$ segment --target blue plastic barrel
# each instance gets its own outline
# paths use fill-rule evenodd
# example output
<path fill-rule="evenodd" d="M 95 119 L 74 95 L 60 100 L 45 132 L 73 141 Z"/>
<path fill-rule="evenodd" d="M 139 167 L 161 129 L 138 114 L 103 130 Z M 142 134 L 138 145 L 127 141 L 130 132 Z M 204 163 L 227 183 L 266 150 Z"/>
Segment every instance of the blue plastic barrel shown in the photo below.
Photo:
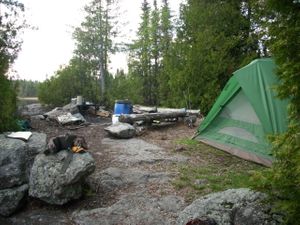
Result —
<path fill-rule="evenodd" d="M 115 115 L 126 114 L 132 114 L 132 105 L 130 101 L 126 100 L 116 100 L 115 103 L 114 109 L 114 113 Z"/>

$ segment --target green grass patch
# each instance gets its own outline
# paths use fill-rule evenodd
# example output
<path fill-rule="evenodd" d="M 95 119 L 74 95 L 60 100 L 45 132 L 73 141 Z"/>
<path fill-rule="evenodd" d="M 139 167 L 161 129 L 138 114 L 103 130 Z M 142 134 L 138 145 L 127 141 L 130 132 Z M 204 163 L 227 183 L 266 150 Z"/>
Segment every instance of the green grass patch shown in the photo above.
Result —
<path fill-rule="evenodd" d="M 172 182 L 176 189 L 185 191 L 186 199 L 188 200 L 192 200 L 197 197 L 213 192 L 223 191 L 232 188 L 253 187 L 256 181 L 251 177 L 255 172 L 264 170 L 265 168 L 254 163 L 243 160 L 222 151 L 201 143 L 196 140 L 182 139 L 175 142 L 184 146 L 185 150 L 183 153 L 189 156 L 191 161 L 179 167 L 179 176 Z"/>
<path fill-rule="evenodd" d="M 179 139 L 175 141 L 177 143 L 175 144 L 180 144 L 185 145 L 191 147 L 196 147 L 199 143 L 199 141 L 191 139 L 186 138 L 184 139 Z"/>

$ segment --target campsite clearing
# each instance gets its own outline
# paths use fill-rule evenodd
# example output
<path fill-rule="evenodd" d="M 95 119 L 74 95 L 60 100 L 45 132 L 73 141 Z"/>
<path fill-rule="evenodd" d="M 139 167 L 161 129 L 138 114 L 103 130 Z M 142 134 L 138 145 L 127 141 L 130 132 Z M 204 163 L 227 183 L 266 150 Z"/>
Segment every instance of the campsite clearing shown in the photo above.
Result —
<path fill-rule="evenodd" d="M 126 215 L 132 196 L 136 196 L 138 202 L 151 202 L 155 199 L 167 199 L 181 202 L 179 205 L 169 202 L 176 212 L 181 210 L 195 199 L 208 193 L 224 190 L 230 188 L 249 187 L 251 183 L 248 178 L 252 171 L 263 170 L 261 166 L 238 158 L 229 154 L 190 139 L 197 130 L 188 128 L 183 121 L 165 126 L 156 125 L 149 128 L 139 137 L 123 140 L 109 138 L 104 129 L 111 120 L 106 118 L 102 118 L 86 126 L 70 131 L 70 126 L 66 127 L 44 120 L 36 120 L 32 125 L 35 131 L 47 133 L 47 139 L 71 132 L 76 135 L 83 136 L 89 145 L 89 151 L 95 159 L 96 169 L 88 180 L 89 187 L 85 188 L 83 197 L 64 206 L 52 206 L 31 198 L 25 208 L 19 213 L 12 216 L 6 224 L 13 221 L 20 225 L 24 219 L 30 224 L 36 225 L 29 215 L 38 215 L 39 219 L 48 218 L 50 225 L 58 216 L 63 221 L 72 220 L 76 212 L 84 210 L 88 212 L 97 209 L 108 209 L 112 207 L 125 207 L 121 209 Z M 176 213 L 172 210 L 161 216 L 172 224 L 175 224 Z M 112 215 L 102 215 L 109 221 L 113 221 Z M 62 222 L 63 225 L 68 225 L 68 222 Z M 144 211 L 138 210 L 142 216 Z"/>
<path fill-rule="evenodd" d="M 143 140 L 148 143 L 161 147 L 163 152 L 168 156 L 181 155 L 187 157 L 187 161 L 177 163 L 166 163 L 162 160 L 152 164 L 146 163 L 142 163 L 138 168 L 148 170 L 155 172 L 165 172 L 172 173 L 173 178 L 170 184 L 158 191 L 165 194 L 176 193 L 183 197 L 189 202 L 198 197 L 212 192 L 225 190 L 229 188 L 249 187 L 251 184 L 250 175 L 255 171 L 259 171 L 265 168 L 261 166 L 244 160 L 231 155 L 227 153 L 204 144 L 196 140 L 191 140 L 198 126 L 193 129 L 188 128 L 183 122 L 174 124 L 170 124 L 165 126 L 155 125 L 147 129 L 145 133 L 137 139 Z M 97 170 L 104 170 L 111 166 L 113 159 L 112 151 L 109 150 L 113 147 L 108 145 L 102 140 L 108 137 L 104 130 L 110 120 L 102 118 L 100 123 L 93 123 L 92 125 L 73 131 L 77 135 L 84 136 L 89 146 L 90 152 L 94 155 L 97 165 Z M 92 208 L 100 202 L 105 205 L 114 200 L 115 196 L 105 196 L 105 192 L 100 195 L 91 194 L 91 196 L 86 196 L 82 205 L 82 201 L 77 207 L 84 208 Z M 54 124 L 49 124 L 45 121 L 40 121 L 39 124 L 35 124 L 38 130 L 47 133 L 48 138 L 67 133 L 69 130 L 63 127 L 58 127 Z M 149 191 L 157 190 L 152 186 Z M 104 195 L 106 199 L 101 199 Z M 117 167 L 121 166 L 113 164 Z"/>

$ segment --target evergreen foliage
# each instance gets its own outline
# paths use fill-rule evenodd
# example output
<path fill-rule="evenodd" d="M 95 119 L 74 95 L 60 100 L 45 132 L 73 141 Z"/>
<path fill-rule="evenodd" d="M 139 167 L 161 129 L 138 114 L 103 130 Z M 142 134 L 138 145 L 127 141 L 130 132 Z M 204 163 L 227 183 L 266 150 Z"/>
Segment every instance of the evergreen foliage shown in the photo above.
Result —
<path fill-rule="evenodd" d="M 82 21 L 81 26 L 76 28 L 73 36 L 76 42 L 75 57 L 82 61 L 85 67 L 81 67 L 82 74 L 84 74 L 89 77 L 89 76 L 93 76 L 100 87 L 101 92 L 93 94 L 97 95 L 101 95 L 102 102 L 105 101 L 105 96 L 106 92 L 105 88 L 109 74 L 108 72 L 109 54 L 114 51 L 114 47 L 111 39 L 114 34 L 113 28 L 113 24 L 111 12 L 111 8 L 114 2 L 110 0 L 94 0 L 89 4 L 85 8 L 87 15 L 83 22 Z"/>
<path fill-rule="evenodd" d="M 115 75 L 115 77 L 111 79 L 110 86 L 108 86 L 109 90 L 108 97 L 110 105 L 111 106 L 113 106 L 114 101 L 120 99 L 129 99 L 136 104 L 143 103 L 142 94 L 141 96 L 142 91 L 141 87 L 142 87 L 140 78 L 139 77 L 132 75 L 126 75 L 123 70 L 120 71 L 118 70 Z"/>
<path fill-rule="evenodd" d="M 162 105 L 167 105 L 170 91 L 169 86 L 170 75 L 168 72 L 167 67 L 169 64 L 169 59 L 171 58 L 171 54 L 170 47 L 172 42 L 173 36 L 173 31 L 172 16 L 170 11 L 169 4 L 168 0 L 163 0 L 163 3 L 160 15 L 161 20 L 160 29 L 160 42 L 161 58 L 162 58 L 160 67 L 161 69 L 159 74 L 158 75 L 158 80 L 159 88 L 158 92 L 159 96 L 159 104 Z"/>
<path fill-rule="evenodd" d="M 1 10 L 0 17 L 0 97 L 0 132 L 16 129 L 16 97 L 15 88 L 11 80 L 7 76 L 7 72 L 10 66 L 14 61 L 17 56 L 18 51 L 20 50 L 21 42 L 18 35 L 24 26 L 24 22 L 21 17 L 24 8 L 23 4 L 13 0 L 9 0 L 5 1 L 0 1 L 0 6 Z"/>
<path fill-rule="evenodd" d="M 261 176 L 262 184 L 275 198 L 280 207 L 286 214 L 286 224 L 298 224 L 300 220 L 300 37 L 300 2 L 291 0 L 286 1 L 276 0 L 268 0 L 264 6 L 266 18 L 271 18 L 266 25 L 269 31 L 270 41 L 270 50 L 278 66 L 277 74 L 282 83 L 278 88 L 279 97 L 283 98 L 287 98 L 291 101 L 289 109 L 289 124 L 287 132 L 279 136 L 272 137 L 273 148 L 273 152 L 276 159 L 271 169 L 266 173 L 265 177 Z"/>
<path fill-rule="evenodd" d="M 172 33 L 171 14 L 167 0 L 162 1 L 162 6 L 159 10 L 158 4 L 156 0 L 153 1 L 153 8 L 152 10 L 147 0 L 144 0 L 142 4 L 142 11 L 141 22 L 137 33 L 138 37 L 136 41 L 132 44 L 130 49 L 131 53 L 131 57 L 129 67 L 130 70 L 134 76 L 139 76 L 142 83 L 143 103 L 147 105 L 155 105 L 164 104 L 165 100 L 168 96 L 168 86 L 169 78 L 168 74 L 164 73 L 164 58 L 168 55 L 170 46 L 172 41 Z"/>
<path fill-rule="evenodd" d="M 4 76 L 5 75 L 0 75 L 0 91 L 1 95 L 0 102 L 0 133 L 6 131 L 14 130 L 17 128 L 16 119 L 16 93 L 11 81 Z"/>
<path fill-rule="evenodd" d="M 24 80 L 25 79 L 21 80 L 16 80 L 13 82 L 14 84 L 17 88 L 17 95 L 20 97 L 37 97 L 37 91 L 39 83 L 38 81 Z"/>
<path fill-rule="evenodd" d="M 188 0 L 187 3 L 181 6 L 180 14 L 180 18 L 177 30 L 177 40 L 172 44 L 170 57 L 166 61 L 168 62 L 165 68 L 167 72 L 171 76 L 169 81 L 170 93 L 168 99 L 168 105 L 175 106 L 174 103 L 188 107 L 199 108 L 205 113 L 209 110 L 211 106 L 230 77 L 232 72 L 259 56 L 258 51 L 258 39 L 253 35 L 253 31 L 251 25 L 250 14 L 246 14 L 242 11 L 249 6 L 236 0 L 217 2 L 218 1 L 195 0 Z"/>
<path fill-rule="evenodd" d="M 129 65 L 131 72 L 133 76 L 140 76 L 141 78 L 143 88 L 142 92 L 143 100 L 145 104 L 150 105 L 154 104 L 151 91 L 152 89 L 153 82 L 155 83 L 152 76 L 151 65 L 151 52 L 152 48 L 151 41 L 151 33 L 150 28 L 151 30 L 150 17 L 150 7 L 148 1 L 144 0 L 142 4 L 142 10 L 141 21 L 140 26 L 138 30 L 138 38 L 132 46 L 131 44 L 131 57 Z"/>
<path fill-rule="evenodd" d="M 111 76 L 108 71 L 109 58 L 109 54 L 114 52 L 114 48 L 111 37 L 114 35 L 112 19 L 111 13 L 112 7 L 114 1 L 108 0 L 94 0 L 85 7 L 86 17 L 79 27 L 76 28 L 73 35 L 76 44 L 73 57 L 70 61 L 68 66 L 57 71 L 54 76 L 42 83 L 39 87 L 38 96 L 41 102 L 55 106 L 59 106 L 70 102 L 71 98 L 81 95 L 87 100 L 96 103 L 109 104 L 109 93 L 106 89 L 106 86 L 109 86 L 111 81 Z"/>
<path fill-rule="evenodd" d="M 100 98 L 98 80 L 92 75 L 85 73 L 83 69 L 87 66 L 79 59 L 72 59 L 68 66 L 57 71 L 56 74 L 39 85 L 38 90 L 38 98 L 42 103 L 54 106 L 61 106 L 70 102 L 72 97 L 73 98 L 79 95 L 84 96 L 86 100 L 94 102 L 99 102 Z"/>

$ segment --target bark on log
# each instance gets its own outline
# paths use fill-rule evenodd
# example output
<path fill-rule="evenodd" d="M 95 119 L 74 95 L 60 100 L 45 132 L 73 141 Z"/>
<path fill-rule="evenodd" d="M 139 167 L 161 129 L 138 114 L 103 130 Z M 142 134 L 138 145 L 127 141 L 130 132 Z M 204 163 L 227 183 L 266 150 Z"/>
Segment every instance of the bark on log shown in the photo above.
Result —
<path fill-rule="evenodd" d="M 190 115 L 194 115 L 199 116 L 201 114 L 200 110 L 186 110 L 186 112 Z"/>
<path fill-rule="evenodd" d="M 184 108 L 177 109 L 175 108 L 158 108 L 157 111 L 159 113 L 179 113 L 186 112 L 186 109 Z"/>
<path fill-rule="evenodd" d="M 133 112 L 136 113 L 140 114 L 147 113 L 176 113 L 185 112 L 189 115 L 194 115 L 199 116 L 200 114 L 200 110 L 191 110 L 183 108 L 161 108 L 153 107 L 138 105 L 133 105 Z"/>
<path fill-rule="evenodd" d="M 157 107 L 142 106 L 140 105 L 133 105 L 133 112 L 136 113 L 140 113 L 138 114 L 145 113 L 156 113 L 157 111 Z"/>
<path fill-rule="evenodd" d="M 157 108 L 157 112 L 160 113 L 178 112 L 185 112 L 189 115 L 194 115 L 199 116 L 200 114 L 200 110 L 188 110 L 184 108 L 179 109 L 173 108 Z"/>
<path fill-rule="evenodd" d="M 122 122 L 133 124 L 136 121 L 140 121 L 151 122 L 154 120 L 169 119 L 173 118 L 184 117 L 186 116 L 186 112 L 170 112 L 166 113 L 156 113 L 138 114 L 130 114 L 122 115 L 119 117 L 119 121 Z"/>

